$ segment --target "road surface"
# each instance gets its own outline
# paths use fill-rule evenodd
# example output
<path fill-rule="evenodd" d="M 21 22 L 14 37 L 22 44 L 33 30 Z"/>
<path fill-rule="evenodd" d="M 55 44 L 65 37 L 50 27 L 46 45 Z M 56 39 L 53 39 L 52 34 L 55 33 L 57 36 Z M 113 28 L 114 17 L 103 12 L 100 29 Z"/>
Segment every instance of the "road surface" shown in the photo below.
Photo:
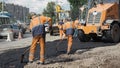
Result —
<path fill-rule="evenodd" d="M 11 42 L 0 42 L 0 68 L 119 68 L 120 66 L 120 43 L 114 43 L 96 42 L 81 42 L 76 38 L 73 39 L 72 53 L 70 55 L 66 55 L 67 40 L 66 39 L 57 46 L 59 50 L 56 54 L 56 46 L 59 41 L 59 36 L 50 36 L 48 33 L 46 36 L 46 52 L 45 56 L 46 60 L 45 65 L 39 65 L 35 64 L 39 61 L 39 45 L 38 45 L 36 50 L 35 59 L 34 63 L 29 64 L 23 63 L 21 65 L 20 60 L 21 54 L 30 46 L 32 38 L 30 33 L 26 36 L 27 37 L 20 40 L 18 40 Z M 28 60 L 28 53 L 25 55 L 24 62 Z"/>

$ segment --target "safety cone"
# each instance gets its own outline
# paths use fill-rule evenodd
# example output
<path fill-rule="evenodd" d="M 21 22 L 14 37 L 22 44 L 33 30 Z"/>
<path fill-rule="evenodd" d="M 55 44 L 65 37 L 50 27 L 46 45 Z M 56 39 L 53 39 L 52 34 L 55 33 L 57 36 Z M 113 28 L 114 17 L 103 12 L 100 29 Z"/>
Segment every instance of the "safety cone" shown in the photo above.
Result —
<path fill-rule="evenodd" d="M 7 40 L 5 41 L 13 41 L 14 40 L 12 31 L 11 33 L 8 33 L 7 36 Z"/>
<path fill-rule="evenodd" d="M 23 37 L 21 32 L 19 32 L 18 37 L 18 39 L 22 39 Z"/>

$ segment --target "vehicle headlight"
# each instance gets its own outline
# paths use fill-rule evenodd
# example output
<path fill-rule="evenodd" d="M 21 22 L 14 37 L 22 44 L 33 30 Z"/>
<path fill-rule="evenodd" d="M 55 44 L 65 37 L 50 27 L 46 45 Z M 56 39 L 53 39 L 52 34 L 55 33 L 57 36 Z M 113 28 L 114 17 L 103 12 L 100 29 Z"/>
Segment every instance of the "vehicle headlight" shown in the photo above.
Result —
<path fill-rule="evenodd" d="M 108 19 L 110 20 L 104 20 L 106 21 L 102 24 L 104 25 L 108 25 L 112 23 L 114 21 L 112 20 Z"/>

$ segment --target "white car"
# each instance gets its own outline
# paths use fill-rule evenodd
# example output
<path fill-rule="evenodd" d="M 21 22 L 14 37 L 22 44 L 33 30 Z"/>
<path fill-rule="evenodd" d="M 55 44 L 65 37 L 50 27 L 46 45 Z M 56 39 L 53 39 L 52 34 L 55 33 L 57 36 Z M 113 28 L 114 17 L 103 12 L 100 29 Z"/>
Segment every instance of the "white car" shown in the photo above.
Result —
<path fill-rule="evenodd" d="M 17 36 L 18 36 L 19 32 L 19 29 L 17 25 L 9 24 L 4 24 L 0 26 L 0 36 L 5 37 L 3 36 L 7 36 L 7 34 L 12 32 L 14 37 Z"/>

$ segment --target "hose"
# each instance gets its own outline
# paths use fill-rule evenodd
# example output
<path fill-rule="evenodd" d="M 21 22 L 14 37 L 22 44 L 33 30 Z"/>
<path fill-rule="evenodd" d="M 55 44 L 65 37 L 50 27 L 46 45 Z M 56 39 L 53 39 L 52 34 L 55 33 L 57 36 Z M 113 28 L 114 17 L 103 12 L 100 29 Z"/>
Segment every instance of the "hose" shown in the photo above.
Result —
<path fill-rule="evenodd" d="M 29 46 L 22 54 L 20 58 L 20 62 L 23 63 L 23 60 L 26 53 L 27 53 L 30 48 Z"/>

